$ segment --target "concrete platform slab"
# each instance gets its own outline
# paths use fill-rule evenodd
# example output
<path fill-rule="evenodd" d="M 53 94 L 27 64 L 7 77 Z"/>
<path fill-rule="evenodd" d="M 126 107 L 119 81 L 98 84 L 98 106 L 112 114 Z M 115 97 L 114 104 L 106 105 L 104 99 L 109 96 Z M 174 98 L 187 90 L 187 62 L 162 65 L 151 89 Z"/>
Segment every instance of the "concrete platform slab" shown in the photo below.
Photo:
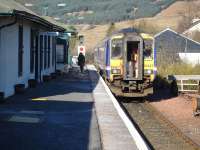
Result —
<path fill-rule="evenodd" d="M 91 66 L 87 66 L 89 71 L 90 77 L 92 81 L 95 86 L 93 90 L 93 94 L 95 105 L 98 122 L 101 136 L 103 150 L 128 150 L 149 149 L 148 147 L 141 137 L 137 132 L 135 128 L 132 130 L 133 129 L 132 125 L 130 121 L 125 121 L 122 119 L 128 119 L 127 116 L 122 117 L 125 115 L 115 98 L 116 105 L 112 100 L 113 98 L 111 93 L 108 92 L 109 89 L 106 90 L 106 86 L 104 82 L 101 77 L 99 77 L 94 66 L 90 65 Z M 131 128 L 127 128 L 127 126 L 131 126 Z M 118 105 L 117 107 L 115 106 Z"/>

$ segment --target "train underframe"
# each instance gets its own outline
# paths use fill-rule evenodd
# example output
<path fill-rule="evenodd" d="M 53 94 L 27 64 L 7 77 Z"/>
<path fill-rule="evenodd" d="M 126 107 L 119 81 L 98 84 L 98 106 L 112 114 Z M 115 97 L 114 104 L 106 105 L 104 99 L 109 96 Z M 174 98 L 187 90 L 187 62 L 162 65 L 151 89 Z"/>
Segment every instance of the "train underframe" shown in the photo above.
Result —
<path fill-rule="evenodd" d="M 112 92 L 117 96 L 128 97 L 145 97 L 150 95 L 153 94 L 153 89 L 152 82 L 148 79 L 150 78 L 144 78 L 144 80 L 135 80 L 137 81 L 131 80 L 123 80 L 118 78 L 118 79 L 113 80 L 112 82 L 108 80 L 106 80 L 107 84 Z"/>

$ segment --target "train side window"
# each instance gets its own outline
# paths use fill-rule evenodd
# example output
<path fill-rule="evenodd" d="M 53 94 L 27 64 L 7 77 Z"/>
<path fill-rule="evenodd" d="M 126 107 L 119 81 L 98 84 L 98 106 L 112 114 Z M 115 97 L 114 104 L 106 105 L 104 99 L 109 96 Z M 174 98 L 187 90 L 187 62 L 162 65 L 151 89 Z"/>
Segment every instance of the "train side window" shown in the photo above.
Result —
<path fill-rule="evenodd" d="M 151 57 L 152 55 L 152 49 L 145 49 L 144 52 L 144 57 Z"/>

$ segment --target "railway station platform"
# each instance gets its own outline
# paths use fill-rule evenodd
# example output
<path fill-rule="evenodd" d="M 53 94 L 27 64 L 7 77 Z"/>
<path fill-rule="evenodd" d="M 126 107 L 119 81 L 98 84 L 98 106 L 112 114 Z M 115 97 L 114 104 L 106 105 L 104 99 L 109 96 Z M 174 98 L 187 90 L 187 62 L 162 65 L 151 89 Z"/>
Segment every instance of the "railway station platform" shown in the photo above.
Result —
<path fill-rule="evenodd" d="M 92 82 L 93 95 L 96 113 L 100 131 L 102 145 L 103 149 L 114 150 L 120 150 L 124 149 L 129 150 L 144 149 L 142 150 L 149 149 L 149 147 L 148 146 L 138 132 L 126 115 L 115 98 L 112 94 L 108 87 L 105 83 L 103 79 L 97 73 L 96 68 L 92 65 L 88 65 L 87 68 L 88 69 L 90 78 Z"/>
<path fill-rule="evenodd" d="M 61 150 L 102 150 L 120 150 L 125 149 L 127 150 L 148 149 L 148 147 L 145 143 L 142 138 L 122 110 L 115 98 L 114 98 L 102 79 L 98 75 L 94 66 L 88 65 L 84 73 L 80 73 L 77 67 L 70 69 L 68 74 L 64 74 L 56 79 L 50 81 L 50 82 L 41 84 L 33 89 L 27 89 L 25 93 L 8 98 L 6 103 L 0 105 L 0 149 L 5 149 L 14 150 L 18 149 L 23 150 L 41 150 L 45 149 L 52 150 L 58 149 Z"/>

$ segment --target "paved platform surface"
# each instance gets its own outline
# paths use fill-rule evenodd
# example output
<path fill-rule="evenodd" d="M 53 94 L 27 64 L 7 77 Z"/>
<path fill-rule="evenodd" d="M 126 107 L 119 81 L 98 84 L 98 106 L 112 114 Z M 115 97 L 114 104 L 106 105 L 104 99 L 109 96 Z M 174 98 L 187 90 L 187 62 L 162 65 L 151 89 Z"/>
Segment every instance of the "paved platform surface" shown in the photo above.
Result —
<path fill-rule="evenodd" d="M 97 121 L 92 94 L 91 82 L 88 77 L 88 73 L 80 74 L 75 69 L 75 72 L 71 72 L 66 76 L 40 85 L 35 89 L 29 89 L 22 95 L 16 95 L 8 99 L 6 103 L 0 105 L 0 149 L 3 150 L 88 150 L 86 149 L 97 150 L 101 149 L 100 136 Z"/>
<path fill-rule="evenodd" d="M 128 130 L 122 120 L 119 116 L 102 83 L 99 79 L 99 77 L 93 66 L 88 66 L 89 70 L 85 71 L 83 74 L 79 72 L 77 68 L 71 69 L 69 73 L 55 80 L 39 85 L 34 89 L 28 89 L 23 95 L 16 95 L 7 99 L 6 103 L 0 105 L 0 149 L 3 150 L 87 150 L 85 149 L 94 150 L 98 150 L 102 149 L 109 150 L 133 150 L 137 149 L 136 145 Z"/>
<path fill-rule="evenodd" d="M 123 121 L 120 117 L 110 97 L 105 89 L 105 88 L 101 80 L 98 79 L 98 75 L 96 71 L 90 71 L 90 76 L 92 80 L 93 86 L 94 91 L 93 92 L 94 99 L 99 127 L 101 135 L 102 145 L 103 149 L 108 150 L 134 150 L 138 149 L 133 138 L 129 132 Z M 89 70 L 95 70 L 94 66 L 90 65 L 92 66 L 88 66 Z"/>

